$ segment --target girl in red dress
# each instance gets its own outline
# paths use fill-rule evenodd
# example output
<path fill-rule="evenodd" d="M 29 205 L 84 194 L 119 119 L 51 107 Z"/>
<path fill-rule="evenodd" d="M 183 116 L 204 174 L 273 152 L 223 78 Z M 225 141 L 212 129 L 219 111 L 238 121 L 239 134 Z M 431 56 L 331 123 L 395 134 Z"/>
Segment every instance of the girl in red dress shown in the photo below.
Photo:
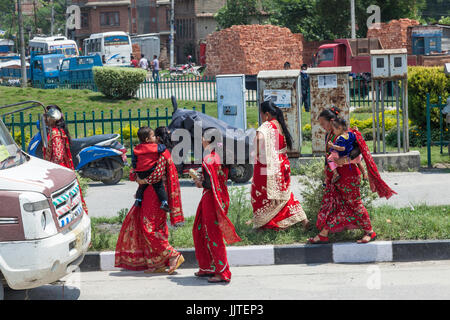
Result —
<path fill-rule="evenodd" d="M 56 105 L 47 105 L 46 123 L 49 128 L 48 140 L 48 144 L 47 148 L 43 147 L 43 155 L 44 159 L 72 170 L 75 170 L 70 149 L 71 141 L 70 134 L 67 128 L 61 109 Z M 86 213 L 88 213 L 87 207 L 80 189 L 80 194 L 83 208 Z"/>
<path fill-rule="evenodd" d="M 207 141 L 204 137 L 202 142 L 205 149 L 206 156 L 204 157 L 202 165 L 202 177 L 194 180 L 197 186 L 204 189 L 202 197 L 198 207 L 193 228 L 193 236 L 196 256 L 200 271 L 194 274 L 199 277 L 211 277 L 207 280 L 212 283 L 223 282 L 229 283 L 231 279 L 231 273 L 228 262 L 224 240 L 229 244 L 241 241 L 240 237 L 236 234 L 234 226 L 227 216 L 230 201 L 227 188 L 228 172 L 228 168 L 222 164 L 222 161 L 211 145 L 211 141 Z"/>
<path fill-rule="evenodd" d="M 279 230 L 287 228 L 301 221 L 305 230 L 309 228 L 309 222 L 301 205 L 290 189 L 290 163 L 286 151 L 292 147 L 292 139 L 285 123 L 283 112 L 272 101 L 268 101 L 261 104 L 261 118 L 263 123 L 257 131 L 256 143 L 257 149 L 256 162 L 254 166 L 254 170 L 253 181 L 251 189 L 251 200 L 253 208 L 254 216 L 253 220 L 254 228 L 259 228 Z"/>
<path fill-rule="evenodd" d="M 335 233 L 351 229 L 360 229 L 364 230 L 364 237 L 356 242 L 361 243 L 367 243 L 375 240 L 377 236 L 372 228 L 369 215 L 361 200 L 360 187 L 361 179 L 360 177 L 361 173 L 356 164 L 352 163 L 350 158 L 346 157 L 334 161 L 340 166 L 337 168 L 340 178 L 336 183 L 332 183 L 333 172 L 326 163 L 325 165 L 326 185 L 321 208 L 319 212 L 316 226 L 320 233 L 315 237 L 308 240 L 309 244 L 329 243 L 328 233 Z M 377 167 L 363 138 L 360 132 L 355 129 L 351 129 L 351 133 L 355 134 L 357 143 L 367 167 L 368 177 L 372 191 L 378 193 L 380 197 L 386 197 L 388 200 L 395 192 L 387 186 L 378 173 Z M 326 137 L 327 159 L 330 154 L 330 140 L 334 145 L 338 137 L 332 133 L 332 122 L 337 118 L 340 110 L 334 106 L 333 108 L 324 110 L 319 116 L 319 121 L 322 127 L 327 133 Z"/>

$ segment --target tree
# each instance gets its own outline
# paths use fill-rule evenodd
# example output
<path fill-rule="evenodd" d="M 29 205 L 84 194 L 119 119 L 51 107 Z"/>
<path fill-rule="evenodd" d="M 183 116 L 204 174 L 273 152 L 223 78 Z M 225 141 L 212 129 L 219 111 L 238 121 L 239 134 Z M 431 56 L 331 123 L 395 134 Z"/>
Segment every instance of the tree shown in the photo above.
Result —
<path fill-rule="evenodd" d="M 234 25 L 246 25 L 251 24 L 253 18 L 260 19 L 260 12 L 258 9 L 259 0 L 227 0 L 227 4 L 223 7 L 216 13 L 215 18 L 218 24 L 218 30 L 228 28 Z"/>

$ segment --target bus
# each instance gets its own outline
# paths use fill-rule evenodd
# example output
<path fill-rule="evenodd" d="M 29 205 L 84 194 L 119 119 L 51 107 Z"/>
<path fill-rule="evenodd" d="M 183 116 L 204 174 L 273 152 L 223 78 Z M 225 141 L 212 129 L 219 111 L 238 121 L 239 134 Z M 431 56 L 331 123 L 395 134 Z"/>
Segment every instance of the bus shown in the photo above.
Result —
<path fill-rule="evenodd" d="M 118 32 L 109 32 L 93 34 L 88 38 L 83 41 L 85 55 L 94 55 L 96 54 L 102 57 L 103 65 L 110 66 L 130 66 L 132 50 L 132 47 L 129 35 L 124 32 L 116 31 Z"/>
<path fill-rule="evenodd" d="M 67 57 L 79 56 L 78 47 L 75 41 L 69 40 L 64 36 L 55 36 L 51 37 L 35 37 L 29 41 L 29 45 L 30 53 L 34 52 L 38 54 L 48 54 L 52 53 L 63 54 Z"/>
<path fill-rule="evenodd" d="M 14 52 L 14 42 L 13 40 L 5 39 L 0 39 L 0 55 L 9 54 Z"/>

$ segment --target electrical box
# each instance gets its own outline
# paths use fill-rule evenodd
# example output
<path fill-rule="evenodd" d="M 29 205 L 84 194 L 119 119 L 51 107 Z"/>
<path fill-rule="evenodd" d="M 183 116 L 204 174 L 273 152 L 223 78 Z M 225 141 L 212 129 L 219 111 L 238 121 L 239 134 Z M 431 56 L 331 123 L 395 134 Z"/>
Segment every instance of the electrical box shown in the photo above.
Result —
<path fill-rule="evenodd" d="M 288 156 L 292 158 L 300 157 L 301 153 L 302 138 L 301 123 L 301 79 L 300 70 L 269 70 L 265 71 L 260 71 L 257 77 L 258 105 L 265 101 L 272 100 L 283 112 L 286 124 L 293 140 L 293 146 L 291 150 L 288 150 Z"/>
<path fill-rule="evenodd" d="M 371 70 L 372 78 L 376 80 L 379 79 L 402 79 L 407 77 L 407 49 L 390 49 L 388 50 L 371 50 Z"/>
<path fill-rule="evenodd" d="M 335 106 L 341 110 L 339 117 L 344 118 L 347 122 L 349 121 L 350 105 L 349 74 L 353 69 L 349 66 L 344 67 L 316 68 L 309 68 L 307 71 L 310 77 L 310 86 L 311 108 L 310 106 L 311 118 L 312 150 L 313 155 L 324 155 L 326 151 L 325 138 L 326 132 L 321 126 L 319 120 L 320 113 L 325 109 Z"/>
<path fill-rule="evenodd" d="M 223 121 L 232 126 L 238 128 L 245 130 L 247 129 L 246 102 L 245 95 L 245 75 L 241 75 L 218 75 L 216 78 L 218 107 L 218 119 Z"/>

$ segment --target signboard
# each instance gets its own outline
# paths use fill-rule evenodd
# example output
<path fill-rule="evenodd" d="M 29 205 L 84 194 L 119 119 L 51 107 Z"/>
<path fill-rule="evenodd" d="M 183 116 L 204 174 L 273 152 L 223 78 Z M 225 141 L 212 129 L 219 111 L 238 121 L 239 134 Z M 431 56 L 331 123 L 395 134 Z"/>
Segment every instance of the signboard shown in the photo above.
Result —
<path fill-rule="evenodd" d="M 264 90 L 264 101 L 268 101 L 272 100 L 277 107 L 282 108 L 290 108 L 291 106 L 291 91 L 289 90 Z"/>
<path fill-rule="evenodd" d="M 333 75 L 319 75 L 318 78 L 318 87 L 319 89 L 326 88 L 337 88 L 337 75 L 335 74 Z"/>

